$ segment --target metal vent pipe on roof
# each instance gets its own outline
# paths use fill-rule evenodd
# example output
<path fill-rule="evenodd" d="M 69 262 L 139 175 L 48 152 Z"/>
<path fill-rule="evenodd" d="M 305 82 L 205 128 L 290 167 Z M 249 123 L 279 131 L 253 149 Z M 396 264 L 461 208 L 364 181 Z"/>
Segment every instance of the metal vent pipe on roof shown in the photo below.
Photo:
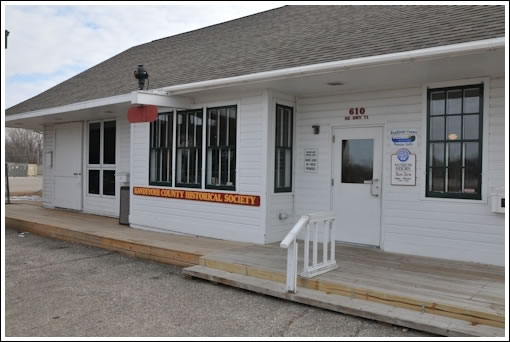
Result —
<path fill-rule="evenodd" d="M 139 90 L 143 90 L 144 86 L 145 80 L 149 78 L 149 74 L 148 73 L 143 66 L 144 65 L 138 65 L 137 71 L 136 69 L 134 72 L 134 76 L 138 81 L 139 86 Z"/>

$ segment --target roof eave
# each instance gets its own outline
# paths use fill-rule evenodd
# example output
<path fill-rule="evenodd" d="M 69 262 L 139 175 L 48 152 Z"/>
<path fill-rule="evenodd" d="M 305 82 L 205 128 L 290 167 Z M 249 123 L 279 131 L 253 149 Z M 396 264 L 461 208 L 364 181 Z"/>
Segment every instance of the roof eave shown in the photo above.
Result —
<path fill-rule="evenodd" d="M 181 94 L 195 91 L 199 91 L 268 81 L 315 75 L 346 69 L 352 69 L 378 65 L 391 64 L 415 60 L 420 60 L 431 58 L 460 55 L 495 49 L 504 48 L 505 44 L 505 37 L 499 37 L 490 39 L 474 41 L 463 43 L 439 46 L 430 48 L 413 50 L 402 52 L 343 60 L 295 67 L 231 77 L 177 85 L 157 89 L 163 91 L 170 95 Z"/>

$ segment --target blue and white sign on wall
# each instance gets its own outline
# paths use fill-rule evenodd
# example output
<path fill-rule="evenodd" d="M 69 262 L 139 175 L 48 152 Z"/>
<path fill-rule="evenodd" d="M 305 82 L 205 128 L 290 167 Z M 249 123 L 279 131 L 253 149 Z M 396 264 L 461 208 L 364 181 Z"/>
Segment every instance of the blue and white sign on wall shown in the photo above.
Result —
<path fill-rule="evenodd" d="M 392 144 L 395 146 L 404 147 L 415 147 L 417 143 L 417 130 L 415 129 L 395 129 L 390 132 Z"/>
<path fill-rule="evenodd" d="M 416 185 L 416 154 L 411 154 L 409 150 L 405 148 L 402 148 L 397 151 L 397 153 L 392 155 L 392 176 L 391 185 L 397 185 L 412 186 Z"/>

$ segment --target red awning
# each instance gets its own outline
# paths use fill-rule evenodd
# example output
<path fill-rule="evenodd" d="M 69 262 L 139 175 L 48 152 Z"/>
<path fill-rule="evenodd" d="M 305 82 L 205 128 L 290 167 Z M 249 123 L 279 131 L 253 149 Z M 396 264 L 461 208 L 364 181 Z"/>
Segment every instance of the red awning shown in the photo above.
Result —
<path fill-rule="evenodd" d="M 128 122 L 132 123 L 151 122 L 156 120 L 158 115 L 158 110 L 156 106 L 152 105 L 138 105 L 131 107 L 128 111 Z"/>

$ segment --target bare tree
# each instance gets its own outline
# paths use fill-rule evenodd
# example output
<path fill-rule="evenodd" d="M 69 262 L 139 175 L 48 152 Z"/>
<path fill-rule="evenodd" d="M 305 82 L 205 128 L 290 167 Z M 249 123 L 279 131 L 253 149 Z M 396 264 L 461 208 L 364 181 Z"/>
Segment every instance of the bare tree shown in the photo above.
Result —
<path fill-rule="evenodd" d="M 6 130 L 6 139 L 5 143 L 6 159 L 7 162 L 12 162 L 36 164 L 40 164 L 42 160 L 42 149 L 43 139 L 42 134 L 38 132 L 20 128 L 11 128 Z"/>

